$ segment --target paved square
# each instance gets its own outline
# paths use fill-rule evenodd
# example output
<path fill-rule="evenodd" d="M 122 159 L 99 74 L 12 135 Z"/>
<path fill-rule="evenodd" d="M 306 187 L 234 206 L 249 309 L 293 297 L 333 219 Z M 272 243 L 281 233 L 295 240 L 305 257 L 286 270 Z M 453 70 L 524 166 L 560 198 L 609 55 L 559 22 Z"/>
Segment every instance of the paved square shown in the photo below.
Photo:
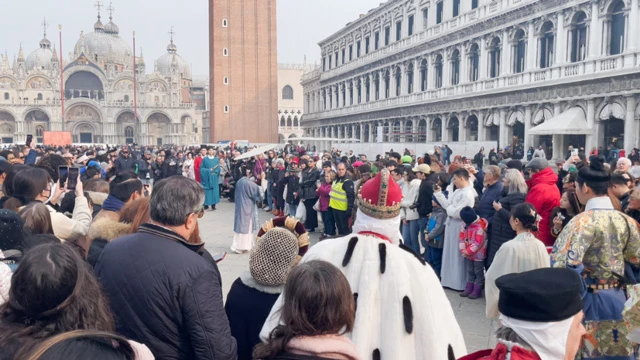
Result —
<path fill-rule="evenodd" d="M 232 284 L 239 275 L 248 269 L 248 254 L 239 255 L 231 252 L 229 248 L 232 242 L 235 205 L 223 199 L 215 212 L 208 211 L 200 221 L 200 232 L 208 250 L 214 255 L 224 251 L 228 252 L 227 257 L 219 264 L 223 285 L 223 294 L 225 298 Z M 459 323 L 463 331 L 468 352 L 471 352 L 491 347 L 496 343 L 493 334 L 497 322 L 486 319 L 484 299 L 472 300 L 461 298 L 457 292 L 447 290 L 446 292 Z M 262 210 L 259 210 L 260 225 L 270 219 L 271 215 Z M 310 235 L 312 247 L 317 242 L 320 234 L 316 233 Z"/>

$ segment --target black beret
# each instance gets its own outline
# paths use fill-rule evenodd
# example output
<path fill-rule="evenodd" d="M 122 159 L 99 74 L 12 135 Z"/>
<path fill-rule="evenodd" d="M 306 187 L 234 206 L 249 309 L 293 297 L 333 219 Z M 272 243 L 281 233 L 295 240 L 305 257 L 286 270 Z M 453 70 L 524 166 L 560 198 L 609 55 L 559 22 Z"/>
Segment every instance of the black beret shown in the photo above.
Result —
<path fill-rule="evenodd" d="M 575 271 L 569 269 L 549 268 L 543 268 L 525 272 L 504 275 L 496 280 L 496 284 L 500 291 L 498 306 L 501 314 L 515 319 L 534 322 L 555 322 L 564 320 L 572 317 L 584 308 L 581 296 L 582 284 L 580 277 Z"/>
<path fill-rule="evenodd" d="M 516 169 L 520 171 L 522 170 L 523 166 L 522 162 L 518 160 L 509 160 L 506 165 L 508 169 Z"/>

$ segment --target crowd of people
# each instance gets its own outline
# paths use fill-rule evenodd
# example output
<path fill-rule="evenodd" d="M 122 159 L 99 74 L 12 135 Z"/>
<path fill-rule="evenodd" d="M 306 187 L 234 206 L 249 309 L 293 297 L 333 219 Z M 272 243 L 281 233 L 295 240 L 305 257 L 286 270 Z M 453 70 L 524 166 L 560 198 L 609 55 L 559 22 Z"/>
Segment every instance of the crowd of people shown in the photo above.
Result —
<path fill-rule="evenodd" d="M 471 159 L 454 154 L 446 144 L 425 155 L 392 151 L 370 159 L 365 155 L 337 150 L 318 152 L 290 145 L 249 156 L 241 155 L 253 149 L 228 147 L 160 147 L 114 146 L 18 147 L 0 151 L 0 348 L 0 359 L 359 359 L 592 359 L 633 359 L 635 346 L 627 337 L 631 330 L 624 316 L 626 287 L 640 280 L 640 190 L 636 189 L 640 158 L 635 148 L 628 157 L 609 158 L 570 149 L 565 159 L 552 166 L 544 156 L 534 156 L 528 161 L 513 159 L 509 149 L 485 157 L 483 148 Z M 223 257 L 208 252 L 197 222 L 209 211 L 214 212 L 223 197 L 235 205 L 232 252 L 249 254 L 249 268 L 233 282 L 225 303 L 218 263 Z M 464 338 L 444 289 L 454 290 L 472 300 L 486 298 L 486 317 L 499 319 L 496 348 L 468 355 Z M 273 218 L 262 225 L 257 212 L 270 212 Z M 312 246 L 309 234 L 318 233 L 320 241 Z"/>

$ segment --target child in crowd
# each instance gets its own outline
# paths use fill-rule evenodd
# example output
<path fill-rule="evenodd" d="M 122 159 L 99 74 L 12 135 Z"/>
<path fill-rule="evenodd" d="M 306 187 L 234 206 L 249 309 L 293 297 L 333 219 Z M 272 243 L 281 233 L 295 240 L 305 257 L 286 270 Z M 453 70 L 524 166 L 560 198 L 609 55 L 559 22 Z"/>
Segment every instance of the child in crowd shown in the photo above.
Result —
<path fill-rule="evenodd" d="M 422 245 L 426 248 L 424 257 L 425 261 L 430 264 L 439 278 L 440 278 L 443 250 L 443 239 L 445 228 L 445 222 L 447 218 L 447 212 L 443 209 L 435 196 L 432 196 L 432 203 L 433 209 L 428 224 L 427 228 L 424 233 L 426 240 L 424 240 Z"/>
<path fill-rule="evenodd" d="M 462 254 L 465 259 L 465 266 L 467 274 L 467 279 L 465 291 L 459 295 L 462 297 L 468 297 L 471 299 L 477 299 L 482 297 L 482 290 L 484 283 L 484 261 L 486 256 L 487 232 L 488 223 L 486 219 L 480 218 L 472 208 L 468 206 L 460 210 L 460 215 L 466 226 L 460 233 L 459 247 Z"/>

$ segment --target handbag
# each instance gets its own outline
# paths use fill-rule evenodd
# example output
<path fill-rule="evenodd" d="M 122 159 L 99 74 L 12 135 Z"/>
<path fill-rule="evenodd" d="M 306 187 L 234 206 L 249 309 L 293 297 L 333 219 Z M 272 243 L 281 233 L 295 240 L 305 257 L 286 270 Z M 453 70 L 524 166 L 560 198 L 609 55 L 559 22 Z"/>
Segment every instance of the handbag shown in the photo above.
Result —
<path fill-rule="evenodd" d="M 297 208 L 295 216 L 295 218 L 299 221 L 303 223 L 306 221 L 306 207 L 303 205 L 299 205 Z"/>
<path fill-rule="evenodd" d="M 312 208 L 317 212 L 320 212 L 320 200 L 318 199 L 315 203 Z"/>

